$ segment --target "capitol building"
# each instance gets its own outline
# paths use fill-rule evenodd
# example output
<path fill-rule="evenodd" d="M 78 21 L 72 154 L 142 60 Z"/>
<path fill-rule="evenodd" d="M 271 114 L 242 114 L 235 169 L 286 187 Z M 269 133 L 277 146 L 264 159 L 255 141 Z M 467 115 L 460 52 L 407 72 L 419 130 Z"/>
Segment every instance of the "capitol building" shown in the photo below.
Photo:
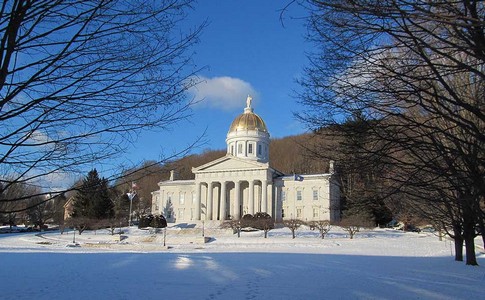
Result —
<path fill-rule="evenodd" d="M 227 151 L 225 156 L 200 166 L 191 169 L 196 178 L 192 180 L 177 180 L 175 171 L 171 171 L 170 179 L 159 183 L 159 190 L 152 192 L 152 213 L 163 214 L 169 222 L 174 222 L 221 221 L 232 219 L 240 219 L 243 215 L 264 212 L 269 214 L 278 222 L 287 219 L 300 219 L 305 221 L 322 220 L 338 221 L 340 217 L 340 198 L 338 182 L 334 173 L 333 162 L 330 162 L 329 172 L 321 174 L 284 174 L 270 166 L 269 161 L 270 134 L 263 119 L 255 113 L 251 104 L 252 100 L 249 96 L 243 113 L 236 117 L 230 126 L 226 137 Z"/>

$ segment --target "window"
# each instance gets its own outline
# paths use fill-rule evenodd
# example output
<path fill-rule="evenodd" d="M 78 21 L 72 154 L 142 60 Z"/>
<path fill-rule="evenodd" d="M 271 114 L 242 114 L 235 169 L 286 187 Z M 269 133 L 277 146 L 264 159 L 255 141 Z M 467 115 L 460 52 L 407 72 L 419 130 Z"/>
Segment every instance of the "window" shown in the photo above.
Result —
<path fill-rule="evenodd" d="M 183 220 L 184 218 L 184 209 L 179 209 L 178 212 L 178 219 Z"/>
<path fill-rule="evenodd" d="M 313 200 L 318 200 L 318 190 L 313 190 Z"/>
<path fill-rule="evenodd" d="M 282 209 L 282 218 L 286 217 L 285 216 L 285 211 L 286 210 Z"/>
<path fill-rule="evenodd" d="M 171 197 L 172 196 L 168 195 L 167 200 L 167 204 L 169 204 L 170 206 L 171 202 Z"/>
<path fill-rule="evenodd" d="M 249 154 L 253 154 L 253 145 L 254 144 L 250 143 L 248 145 L 248 152 Z"/>
<path fill-rule="evenodd" d="M 300 190 L 298 191 L 297 192 L 297 201 L 301 201 L 302 199 L 302 191 Z"/>
<path fill-rule="evenodd" d="M 179 200 L 180 204 L 183 205 L 185 201 L 185 193 L 180 193 Z"/>
<path fill-rule="evenodd" d="M 262 153 L 262 146 L 260 143 L 258 146 L 258 155 L 261 155 Z"/>
<path fill-rule="evenodd" d="M 318 208 L 313 208 L 313 218 L 318 218 L 318 210 L 319 212 Z"/>
<path fill-rule="evenodd" d="M 302 218 L 302 209 L 301 208 L 297 208 L 296 212 L 297 216 L 297 218 Z"/>
<path fill-rule="evenodd" d="M 241 154 L 242 154 L 243 147 L 242 143 L 239 143 L 238 146 L 238 153 Z"/>

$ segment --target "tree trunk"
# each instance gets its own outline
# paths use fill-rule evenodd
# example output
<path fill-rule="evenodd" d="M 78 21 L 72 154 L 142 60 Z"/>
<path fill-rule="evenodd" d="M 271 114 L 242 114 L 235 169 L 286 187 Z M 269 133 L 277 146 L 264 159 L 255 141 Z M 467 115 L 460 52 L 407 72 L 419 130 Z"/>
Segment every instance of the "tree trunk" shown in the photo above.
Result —
<path fill-rule="evenodd" d="M 454 238 L 455 254 L 455 261 L 463 261 L 463 239 L 461 231 L 461 226 L 457 224 L 454 224 L 453 227 L 454 235 L 453 240 Z"/>
<path fill-rule="evenodd" d="M 464 235 L 466 254 L 466 265 L 478 265 L 476 258 L 475 247 L 474 243 L 475 233 L 475 227 L 473 223 L 469 222 L 464 225 Z"/>
<path fill-rule="evenodd" d="M 460 237 L 456 237 L 454 238 L 455 254 L 455 261 L 463 261 L 463 239 Z"/>
<path fill-rule="evenodd" d="M 477 212 L 472 205 L 470 205 L 474 203 L 468 197 L 464 199 L 469 201 L 463 201 L 465 204 L 463 210 L 463 237 L 465 241 L 466 257 L 466 265 L 478 265 L 476 258 L 474 239 L 476 237 L 475 228 L 476 224 L 478 220 Z"/>
<path fill-rule="evenodd" d="M 475 247 L 474 242 L 474 238 L 470 236 L 465 238 L 466 258 L 466 265 L 471 265 L 475 266 L 478 265 L 476 258 Z"/>

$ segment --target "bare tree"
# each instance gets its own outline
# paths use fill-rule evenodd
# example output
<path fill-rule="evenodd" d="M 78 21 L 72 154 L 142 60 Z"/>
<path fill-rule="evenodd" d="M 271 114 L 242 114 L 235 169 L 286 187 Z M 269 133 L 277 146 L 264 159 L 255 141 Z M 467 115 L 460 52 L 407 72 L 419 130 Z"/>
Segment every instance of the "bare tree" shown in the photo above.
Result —
<path fill-rule="evenodd" d="M 95 228 L 96 224 L 100 221 L 98 220 L 91 219 L 87 217 L 79 217 L 77 218 L 70 218 L 65 222 L 67 222 L 67 226 L 74 228 L 73 229 L 78 231 L 79 235 L 80 235 L 86 230 L 90 228 Z"/>
<path fill-rule="evenodd" d="M 360 232 L 360 230 L 364 228 L 368 228 L 372 227 L 372 223 L 370 222 L 368 218 L 367 218 L 362 215 L 354 215 L 356 214 L 352 215 L 344 216 L 340 222 L 339 221 L 339 226 L 341 226 L 349 235 L 349 239 L 353 239 L 356 233 Z"/>
<path fill-rule="evenodd" d="M 264 238 L 267 238 L 268 234 L 270 230 L 274 229 L 274 219 L 268 213 L 262 212 L 258 212 L 254 214 L 253 223 L 252 227 L 262 230 L 263 230 L 264 234 Z"/>
<path fill-rule="evenodd" d="M 54 217 L 55 211 L 55 206 L 54 199 L 46 202 L 43 198 L 39 196 L 35 196 L 27 201 L 28 206 L 33 206 L 27 212 L 29 222 L 41 231 L 43 230 L 46 223 Z"/>
<path fill-rule="evenodd" d="M 325 236 L 330 230 L 331 228 L 330 220 L 320 220 L 318 221 L 311 221 L 307 224 L 311 227 L 309 228 L 315 228 L 319 230 L 320 235 L 323 240 Z"/>
<path fill-rule="evenodd" d="M 24 211 L 32 199 L 37 197 L 33 197 L 30 195 L 36 194 L 37 190 L 36 187 L 29 185 L 25 183 L 17 183 L 9 185 L 6 187 L 0 182 L 1 191 L 0 198 L 0 220 L 1 222 L 9 225 L 11 230 L 13 226 L 17 225 L 20 219 L 27 219 L 22 216 L 24 214 L 20 211 Z M 8 201 L 8 199 L 24 199 L 21 201 Z"/>
<path fill-rule="evenodd" d="M 38 0 L 19 0 L 15 1 L 4 1 L 0 8 L 0 121 L 2 125 L 0 132 L 0 143 L 2 147 L 0 158 L 0 177 L 4 190 L 16 182 L 36 182 L 42 186 L 51 177 L 70 172 L 83 172 L 84 166 L 105 162 L 123 152 L 135 139 L 139 130 L 162 130 L 187 116 L 190 103 L 184 92 L 196 83 L 195 71 L 188 50 L 197 40 L 203 25 L 183 33 L 180 26 L 191 4 L 192 0 L 136 0 L 132 1 L 114 0 Z M 1 201 L 16 201 L 21 199 L 5 199 Z"/>
<path fill-rule="evenodd" d="M 292 238 L 295 239 L 296 235 L 296 230 L 301 226 L 305 224 L 305 222 L 301 220 L 297 219 L 289 219 L 287 220 L 283 220 L 283 225 L 288 228 L 289 228 L 292 234 Z"/>
<path fill-rule="evenodd" d="M 315 129 L 339 124 L 357 111 L 363 112 L 367 120 L 372 120 L 372 140 L 361 148 L 367 153 L 380 153 L 389 167 L 382 178 L 390 187 L 390 194 L 401 193 L 413 205 L 417 205 L 432 218 L 436 211 L 448 212 L 444 228 L 453 228 L 456 246 L 464 241 L 466 248 L 466 264 L 477 265 L 474 247 L 475 228 L 483 217 L 483 210 L 479 207 L 485 193 L 485 135 L 485 108 L 483 104 L 485 97 L 485 26 L 483 1 L 369 1 L 325 1 L 309 0 L 300 2 L 310 9 L 309 26 L 311 30 L 310 40 L 314 41 L 321 51 L 310 57 L 311 65 L 306 71 L 306 76 L 301 82 L 305 90 L 300 99 L 309 109 L 299 116 Z M 437 198 L 444 187 L 452 192 L 442 201 Z"/>
<path fill-rule="evenodd" d="M 221 225 L 222 228 L 229 228 L 233 230 L 233 233 L 237 233 L 239 239 L 242 227 L 241 220 L 237 220 L 233 219 L 231 220 L 225 220 Z"/>

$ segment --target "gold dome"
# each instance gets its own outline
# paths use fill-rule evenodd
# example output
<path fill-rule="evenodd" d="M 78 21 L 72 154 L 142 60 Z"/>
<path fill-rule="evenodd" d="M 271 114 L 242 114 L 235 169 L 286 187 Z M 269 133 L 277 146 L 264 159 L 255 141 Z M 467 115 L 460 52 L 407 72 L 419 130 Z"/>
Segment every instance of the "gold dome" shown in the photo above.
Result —
<path fill-rule="evenodd" d="M 255 130 L 263 132 L 267 132 L 267 128 L 264 122 L 261 117 L 254 113 L 250 110 L 246 109 L 244 113 L 235 118 L 230 127 L 229 132 L 243 131 L 250 130 Z"/>

